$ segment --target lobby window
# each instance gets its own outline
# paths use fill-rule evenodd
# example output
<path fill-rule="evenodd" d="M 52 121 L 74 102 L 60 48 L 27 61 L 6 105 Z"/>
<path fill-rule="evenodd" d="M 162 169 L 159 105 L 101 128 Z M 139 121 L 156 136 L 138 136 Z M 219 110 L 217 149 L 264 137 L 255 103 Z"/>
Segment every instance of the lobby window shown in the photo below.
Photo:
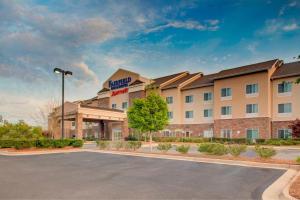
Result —
<path fill-rule="evenodd" d="M 258 84 L 248 84 L 250 85 L 246 85 L 246 94 L 254 94 L 258 93 Z"/>
<path fill-rule="evenodd" d="M 123 102 L 122 105 L 122 109 L 127 109 L 128 107 L 128 103 L 127 102 Z"/>
<path fill-rule="evenodd" d="M 212 117 L 212 109 L 204 109 L 204 117 L 207 118 Z"/>
<path fill-rule="evenodd" d="M 193 95 L 188 95 L 190 96 L 185 96 L 185 102 L 188 103 L 192 103 L 193 101 Z"/>
<path fill-rule="evenodd" d="M 171 95 L 170 97 L 166 97 L 166 100 L 167 104 L 172 104 L 173 102 L 173 97 Z"/>
<path fill-rule="evenodd" d="M 204 101 L 211 101 L 212 99 L 212 93 L 211 92 L 207 92 L 205 93 L 204 94 Z"/>
<path fill-rule="evenodd" d="M 221 108 L 221 115 L 231 115 L 232 113 L 232 107 L 230 106 L 224 106 L 222 107 Z"/>
<path fill-rule="evenodd" d="M 117 104 L 113 103 L 112 105 L 112 109 L 116 109 L 117 108 Z"/>
<path fill-rule="evenodd" d="M 278 113 L 291 113 L 292 111 L 292 104 L 290 103 L 285 103 L 283 104 L 278 104 Z"/>
<path fill-rule="evenodd" d="M 250 114 L 251 113 L 258 113 L 258 104 L 247 104 L 246 107 L 246 113 Z"/>
<path fill-rule="evenodd" d="M 278 138 L 283 139 L 291 139 L 292 137 L 292 130 L 290 129 L 278 129 Z"/>
<path fill-rule="evenodd" d="M 247 129 L 246 133 L 247 135 L 247 139 L 257 139 L 259 136 L 259 130 L 258 129 L 250 128 L 251 129 Z"/>
<path fill-rule="evenodd" d="M 168 115 L 168 119 L 173 119 L 173 112 L 168 112 L 167 115 Z"/>
<path fill-rule="evenodd" d="M 193 111 L 186 111 L 185 114 L 185 118 L 189 119 L 193 118 Z"/>
<path fill-rule="evenodd" d="M 284 93 L 291 92 L 292 88 L 292 83 L 290 82 L 285 82 L 278 84 L 278 93 Z"/>
<path fill-rule="evenodd" d="M 221 132 L 221 137 L 224 138 L 231 138 L 232 132 L 232 130 L 228 129 L 222 129 Z"/>
<path fill-rule="evenodd" d="M 228 97 L 232 96 L 232 92 L 231 88 L 222 88 L 221 91 L 221 97 Z"/>

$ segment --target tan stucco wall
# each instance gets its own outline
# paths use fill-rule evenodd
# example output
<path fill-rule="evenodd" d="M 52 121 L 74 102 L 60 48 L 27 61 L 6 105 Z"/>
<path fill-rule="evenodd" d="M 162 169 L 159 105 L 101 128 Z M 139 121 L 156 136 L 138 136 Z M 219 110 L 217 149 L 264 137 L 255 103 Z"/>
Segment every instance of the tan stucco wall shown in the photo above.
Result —
<path fill-rule="evenodd" d="M 209 119 L 208 118 L 204 118 L 204 109 L 213 109 L 213 98 L 212 101 L 204 101 L 204 93 L 207 92 L 212 92 L 213 96 L 214 96 L 213 92 L 214 90 L 213 86 L 209 87 L 206 87 L 182 91 L 181 99 L 183 111 L 182 109 L 182 120 L 184 124 L 194 124 L 213 123 L 213 118 Z M 193 111 L 193 119 L 185 119 L 185 111 Z M 193 95 L 193 102 L 191 103 L 185 103 L 185 97 L 190 95 Z"/>
<path fill-rule="evenodd" d="M 218 80 L 215 81 L 214 88 L 214 113 L 215 119 L 221 119 L 221 106 L 232 106 L 232 118 L 246 118 L 246 104 L 258 104 L 258 117 L 271 117 L 271 110 L 269 106 L 271 101 L 270 90 L 270 81 L 267 72 L 258 73 L 230 78 Z M 255 84 L 258 84 L 258 97 L 246 97 L 246 84 Z M 232 100 L 221 100 L 221 88 L 232 88 Z"/>
<path fill-rule="evenodd" d="M 273 102 L 272 107 L 273 107 L 273 111 L 272 115 L 273 121 L 284 121 L 295 120 L 296 118 L 300 118 L 300 85 L 298 84 L 292 84 L 292 88 L 291 93 L 287 94 L 288 93 L 282 94 L 278 94 L 278 84 L 282 83 L 283 81 L 288 82 L 294 82 L 297 78 L 298 77 L 293 77 L 291 78 L 285 78 L 273 80 L 272 83 L 273 95 L 272 93 L 273 98 Z M 278 104 L 280 104 L 281 103 L 292 103 L 292 113 L 290 114 L 278 114 Z"/>
<path fill-rule="evenodd" d="M 175 88 L 173 89 L 163 90 L 161 91 L 161 95 L 165 100 L 166 98 L 167 97 L 172 96 L 173 98 L 173 104 L 168 104 L 168 110 L 172 112 L 173 112 L 173 119 L 168 122 L 171 124 L 181 124 L 182 122 L 182 116 L 183 114 L 182 109 L 181 94 L 179 89 Z"/>

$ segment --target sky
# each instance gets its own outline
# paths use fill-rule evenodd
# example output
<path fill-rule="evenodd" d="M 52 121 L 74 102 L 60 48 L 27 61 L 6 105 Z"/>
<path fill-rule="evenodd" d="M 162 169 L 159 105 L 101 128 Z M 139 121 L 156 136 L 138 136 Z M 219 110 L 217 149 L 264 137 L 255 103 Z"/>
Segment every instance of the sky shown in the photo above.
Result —
<path fill-rule="evenodd" d="M 101 88 L 104 81 L 119 68 L 124 68 L 141 74 L 146 77 L 153 78 L 183 71 L 210 73 L 225 69 L 276 58 L 289 62 L 295 61 L 294 57 L 300 54 L 300 0 L 213 0 L 193 0 L 189 1 L 151 0 L 106 1 L 88 0 L 28 0 L 24 1 L 6 0 L 0 0 L 0 114 L 3 118 L 14 122 L 21 120 L 34 124 L 33 115 L 50 101 L 59 101 L 61 97 L 61 77 L 53 73 L 53 68 L 57 66 L 73 72 L 73 76 L 65 78 L 65 97 L 67 101 L 81 100 L 94 97 Z"/>

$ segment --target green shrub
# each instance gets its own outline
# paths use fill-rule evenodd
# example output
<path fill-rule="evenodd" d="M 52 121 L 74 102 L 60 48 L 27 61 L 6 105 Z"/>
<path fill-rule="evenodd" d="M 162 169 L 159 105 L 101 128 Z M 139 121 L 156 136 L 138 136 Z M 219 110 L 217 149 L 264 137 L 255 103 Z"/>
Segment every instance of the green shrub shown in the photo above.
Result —
<path fill-rule="evenodd" d="M 190 145 L 179 145 L 181 146 L 176 146 L 176 151 L 180 152 L 180 153 L 184 154 L 188 153 L 189 149 L 190 149 Z"/>
<path fill-rule="evenodd" d="M 73 147 L 82 147 L 83 145 L 83 140 L 77 139 L 75 140 L 74 140 L 69 144 Z"/>
<path fill-rule="evenodd" d="M 264 144 L 266 140 L 264 139 L 255 139 L 256 144 Z"/>
<path fill-rule="evenodd" d="M 31 140 L 15 140 L 14 143 L 14 147 L 17 149 L 24 149 L 28 148 L 35 147 L 36 142 Z"/>
<path fill-rule="evenodd" d="M 198 146 L 198 150 L 199 152 L 203 152 L 213 155 L 224 155 L 228 153 L 228 149 L 224 144 L 216 143 L 203 143 Z"/>
<path fill-rule="evenodd" d="M 98 140 L 98 145 L 101 150 L 103 150 L 108 149 L 110 145 L 110 141 L 108 141 L 100 140 L 99 142 Z"/>
<path fill-rule="evenodd" d="M 299 165 L 300 163 L 300 157 L 299 155 L 296 159 L 296 161 Z"/>
<path fill-rule="evenodd" d="M 14 146 L 14 140 L 8 139 L 4 140 L 0 140 L 0 148 L 13 148 Z"/>
<path fill-rule="evenodd" d="M 54 146 L 54 140 L 52 139 L 40 139 L 42 140 L 37 140 L 36 143 L 36 147 L 41 148 L 50 148 Z"/>
<path fill-rule="evenodd" d="M 264 144 L 269 145 L 281 146 L 284 145 L 296 145 L 300 144 L 300 141 L 299 141 L 295 139 L 268 139 L 270 140 L 266 140 Z"/>
<path fill-rule="evenodd" d="M 157 148 L 160 152 L 161 151 L 165 153 L 171 149 L 172 147 L 173 146 L 169 143 L 161 143 L 159 144 L 158 144 Z"/>
<path fill-rule="evenodd" d="M 140 148 L 142 144 L 140 141 L 128 141 L 127 143 L 126 141 L 125 149 L 129 150 L 133 150 L 134 151 Z"/>
<path fill-rule="evenodd" d="M 118 150 L 124 147 L 124 142 L 120 141 L 116 141 L 118 142 L 114 142 L 113 147 L 117 150 Z"/>
<path fill-rule="evenodd" d="M 129 136 L 124 139 L 127 141 L 138 141 L 138 139 L 135 135 L 131 134 L 129 135 L 127 135 Z"/>
<path fill-rule="evenodd" d="M 276 150 L 272 148 L 269 148 L 257 146 L 255 148 L 255 152 L 260 156 L 258 157 L 265 158 L 271 158 L 272 156 L 276 155 Z"/>
<path fill-rule="evenodd" d="M 236 157 L 240 155 L 241 153 L 246 151 L 247 147 L 246 145 L 241 145 L 233 144 L 235 145 L 231 145 L 228 147 L 228 151 L 231 155 Z"/>
<path fill-rule="evenodd" d="M 70 140 L 66 139 L 60 139 L 56 140 L 53 140 L 53 147 L 56 148 L 63 148 L 70 145 Z"/>

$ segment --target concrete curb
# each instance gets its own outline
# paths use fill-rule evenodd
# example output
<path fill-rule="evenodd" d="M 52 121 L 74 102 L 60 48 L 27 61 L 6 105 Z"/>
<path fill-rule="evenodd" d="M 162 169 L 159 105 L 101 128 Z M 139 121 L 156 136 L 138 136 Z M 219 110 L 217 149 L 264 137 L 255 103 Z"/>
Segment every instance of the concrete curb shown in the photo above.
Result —
<path fill-rule="evenodd" d="M 281 169 L 286 170 L 291 168 L 295 168 L 296 169 L 300 167 L 286 164 L 280 164 L 262 163 L 246 161 L 227 160 L 221 159 L 208 158 L 190 157 L 171 155 L 163 155 L 146 153 L 128 152 L 107 151 L 103 150 L 97 150 L 87 149 L 84 151 L 91 152 L 102 153 L 119 155 L 123 155 L 141 157 L 151 158 L 166 159 L 177 160 L 188 161 L 206 163 L 216 164 L 229 165 L 241 166 L 248 167 L 264 168 Z"/>
<path fill-rule="evenodd" d="M 290 188 L 289 187 L 292 181 L 295 177 L 298 172 L 297 170 L 293 169 L 288 169 L 284 174 L 266 189 L 263 194 L 262 197 L 263 200 L 292 200 L 296 199 L 292 197 L 288 194 L 288 192 L 286 188 Z"/>
<path fill-rule="evenodd" d="M 0 155 L 7 156 L 18 156 L 35 155 L 40 155 L 51 154 L 66 153 L 81 152 L 86 150 L 80 149 L 71 149 L 69 150 L 57 150 L 47 151 L 25 152 L 18 152 L 0 151 Z"/>
<path fill-rule="evenodd" d="M 293 197 L 289 194 L 289 190 L 293 182 L 296 181 L 297 178 L 300 177 L 300 170 L 294 177 L 287 185 L 284 189 L 283 191 L 283 195 L 286 199 L 291 200 L 297 200 L 297 199 Z"/>

